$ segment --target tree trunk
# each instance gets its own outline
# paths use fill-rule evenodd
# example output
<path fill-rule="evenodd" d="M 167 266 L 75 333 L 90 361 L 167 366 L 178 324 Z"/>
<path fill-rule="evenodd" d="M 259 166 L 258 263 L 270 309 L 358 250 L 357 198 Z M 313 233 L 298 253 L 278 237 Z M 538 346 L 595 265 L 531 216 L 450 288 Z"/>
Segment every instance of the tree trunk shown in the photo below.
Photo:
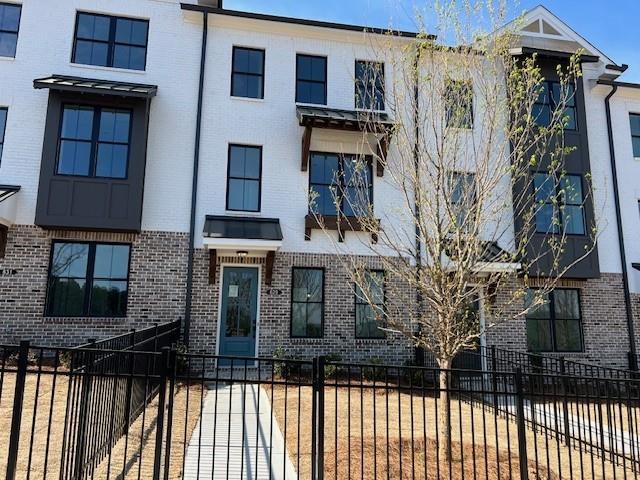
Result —
<path fill-rule="evenodd" d="M 440 457 L 438 462 L 451 462 L 452 457 L 451 438 L 451 413 L 450 390 L 450 383 L 451 373 L 449 370 L 452 364 L 452 358 L 446 359 L 438 359 L 440 370 L 439 377 L 440 399 L 440 415 L 438 420 L 439 436 L 439 443 L 438 448 Z"/>

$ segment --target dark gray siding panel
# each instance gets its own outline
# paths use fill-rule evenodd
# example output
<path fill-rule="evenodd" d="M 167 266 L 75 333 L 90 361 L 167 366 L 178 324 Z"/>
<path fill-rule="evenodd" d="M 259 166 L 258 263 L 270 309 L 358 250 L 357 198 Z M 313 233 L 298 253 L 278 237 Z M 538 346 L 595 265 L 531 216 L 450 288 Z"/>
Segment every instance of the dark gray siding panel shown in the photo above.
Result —
<path fill-rule="evenodd" d="M 147 135 L 148 109 L 145 101 L 85 94 L 63 93 L 51 91 L 49 101 L 43 148 L 38 198 L 35 224 L 45 228 L 69 228 L 89 230 L 140 231 L 141 225 Z M 69 103 L 133 109 L 130 154 L 127 179 L 112 179 L 55 175 L 58 143 L 63 104 Z"/>

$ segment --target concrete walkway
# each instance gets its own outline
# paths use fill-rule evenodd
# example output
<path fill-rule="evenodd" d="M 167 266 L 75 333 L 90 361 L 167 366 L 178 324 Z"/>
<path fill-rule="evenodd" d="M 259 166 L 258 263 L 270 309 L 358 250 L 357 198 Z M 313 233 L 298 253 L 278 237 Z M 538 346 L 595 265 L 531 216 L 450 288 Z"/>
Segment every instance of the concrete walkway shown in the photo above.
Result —
<path fill-rule="evenodd" d="M 298 477 L 285 449 L 283 436 L 274 416 L 272 419 L 271 408 L 268 396 L 259 385 L 252 384 L 244 385 L 236 384 L 232 386 L 222 385 L 210 387 L 206 394 L 202 414 L 195 428 L 187 450 L 183 480 L 252 479 L 294 480 Z"/>

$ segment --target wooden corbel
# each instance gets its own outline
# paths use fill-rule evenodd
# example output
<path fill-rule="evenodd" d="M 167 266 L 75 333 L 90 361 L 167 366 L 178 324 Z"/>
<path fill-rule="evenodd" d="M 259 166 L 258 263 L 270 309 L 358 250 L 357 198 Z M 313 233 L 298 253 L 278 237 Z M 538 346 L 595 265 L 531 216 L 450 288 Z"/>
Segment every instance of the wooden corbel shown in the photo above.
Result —
<path fill-rule="evenodd" d="M 8 241 L 8 227 L 5 225 L 0 224 L 0 259 L 1 259 L 5 258 L 6 248 Z"/>
<path fill-rule="evenodd" d="M 273 271 L 275 258 L 275 253 L 276 252 L 272 251 L 267 252 L 265 267 L 265 282 L 266 286 L 272 286 Z"/>
<path fill-rule="evenodd" d="M 217 257 L 217 250 L 212 248 L 209 252 L 209 284 L 212 285 L 216 284 Z"/>
<path fill-rule="evenodd" d="M 308 170 L 308 166 L 309 160 L 311 143 L 312 131 L 312 127 L 308 125 L 305 128 L 304 133 L 302 139 L 301 167 L 301 171 L 305 172 Z"/>
<path fill-rule="evenodd" d="M 389 133 L 385 132 L 382 137 L 379 141 L 377 151 L 378 149 L 378 159 L 376 167 L 376 173 L 378 177 L 384 176 L 384 167 L 386 163 L 387 159 L 389 143 Z"/>

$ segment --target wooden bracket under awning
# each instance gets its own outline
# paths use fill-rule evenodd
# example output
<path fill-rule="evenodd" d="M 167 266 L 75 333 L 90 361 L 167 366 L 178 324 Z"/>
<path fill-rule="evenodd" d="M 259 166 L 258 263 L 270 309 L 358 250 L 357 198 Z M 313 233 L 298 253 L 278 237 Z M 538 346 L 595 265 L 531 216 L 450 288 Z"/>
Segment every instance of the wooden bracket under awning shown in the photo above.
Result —
<path fill-rule="evenodd" d="M 265 284 L 268 286 L 272 286 L 273 272 L 275 257 L 275 251 L 269 251 L 266 256 L 265 269 Z"/>
<path fill-rule="evenodd" d="M 209 284 L 213 286 L 216 282 L 217 259 L 217 249 L 210 249 L 209 252 Z"/>
<path fill-rule="evenodd" d="M 8 241 L 8 228 L 6 225 L 0 224 L 0 259 L 1 259 L 5 258 L 6 248 Z"/>

